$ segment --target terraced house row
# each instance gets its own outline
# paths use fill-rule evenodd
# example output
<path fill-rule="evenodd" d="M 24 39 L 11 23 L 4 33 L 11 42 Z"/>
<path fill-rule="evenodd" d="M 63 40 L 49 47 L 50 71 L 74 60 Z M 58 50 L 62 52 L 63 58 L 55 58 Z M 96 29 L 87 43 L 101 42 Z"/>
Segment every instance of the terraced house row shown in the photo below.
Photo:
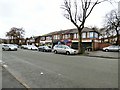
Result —
<path fill-rule="evenodd" d="M 43 45 L 49 45 L 47 44 L 54 46 L 56 44 L 60 43 L 65 44 L 75 49 L 79 48 L 78 47 L 78 30 L 75 28 L 71 29 L 63 30 L 51 32 L 47 34 L 40 36 L 36 36 L 28 38 L 22 38 L 19 40 L 6 40 L 5 38 L 4 42 L 7 43 L 12 43 L 11 41 L 17 42 L 15 43 L 19 45 L 29 44 L 33 44 L 37 46 L 41 45 L 45 44 Z M 106 36 L 106 35 L 103 29 L 99 29 L 99 30 L 95 28 L 91 28 L 85 27 L 82 32 L 82 43 L 84 48 L 87 49 L 95 50 L 102 49 L 102 48 L 110 45 L 115 43 L 117 39 L 116 40 L 116 35 L 114 32 L 114 36 Z M 105 35 L 104 37 L 101 35 Z"/>
<path fill-rule="evenodd" d="M 72 47 L 73 48 L 77 49 L 78 47 L 78 33 L 77 29 L 73 28 L 75 29 L 70 29 L 57 31 L 46 34 L 41 36 L 36 37 L 35 36 L 33 40 L 33 38 L 28 40 L 27 42 L 30 44 L 34 43 L 35 45 L 44 44 L 52 44 L 54 46 L 55 44 L 62 43 Z M 99 32 L 97 30 L 86 27 L 83 29 L 82 36 L 82 43 L 84 48 L 90 48 L 95 50 L 99 49 L 99 42 L 100 44 L 99 36 Z"/>

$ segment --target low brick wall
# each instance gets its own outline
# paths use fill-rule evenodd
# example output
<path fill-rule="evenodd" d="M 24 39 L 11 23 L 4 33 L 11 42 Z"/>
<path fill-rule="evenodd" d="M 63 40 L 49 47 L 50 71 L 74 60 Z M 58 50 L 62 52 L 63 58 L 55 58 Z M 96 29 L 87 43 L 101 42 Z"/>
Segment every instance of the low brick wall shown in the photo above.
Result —
<path fill-rule="evenodd" d="M 105 47 L 112 45 L 108 43 L 98 43 L 99 48 L 100 50 Z"/>
<path fill-rule="evenodd" d="M 93 50 L 99 50 L 99 43 L 98 42 L 94 42 L 93 46 Z"/>

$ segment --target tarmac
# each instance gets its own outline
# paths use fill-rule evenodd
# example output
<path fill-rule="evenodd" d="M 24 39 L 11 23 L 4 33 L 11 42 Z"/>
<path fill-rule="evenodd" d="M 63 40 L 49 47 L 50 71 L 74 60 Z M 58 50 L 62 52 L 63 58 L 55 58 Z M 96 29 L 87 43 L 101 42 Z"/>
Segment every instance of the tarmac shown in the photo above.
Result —
<path fill-rule="evenodd" d="M 29 90 L 20 82 L 18 82 L 20 81 L 16 79 L 6 68 L 2 67 L 2 90 L 12 89 L 25 90 Z M 84 53 L 87 53 L 84 55 L 91 57 L 98 57 L 103 58 L 116 59 L 120 59 L 120 52 L 110 52 L 96 51 L 89 51 L 91 52 L 88 51 Z"/>

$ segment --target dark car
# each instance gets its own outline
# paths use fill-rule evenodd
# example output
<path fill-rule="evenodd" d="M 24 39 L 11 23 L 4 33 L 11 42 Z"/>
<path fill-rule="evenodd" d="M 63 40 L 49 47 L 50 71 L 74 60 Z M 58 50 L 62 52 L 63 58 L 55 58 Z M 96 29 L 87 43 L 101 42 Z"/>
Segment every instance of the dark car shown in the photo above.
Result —
<path fill-rule="evenodd" d="M 52 50 L 50 47 L 46 46 L 39 46 L 38 49 L 39 51 L 46 52 L 51 52 Z"/>

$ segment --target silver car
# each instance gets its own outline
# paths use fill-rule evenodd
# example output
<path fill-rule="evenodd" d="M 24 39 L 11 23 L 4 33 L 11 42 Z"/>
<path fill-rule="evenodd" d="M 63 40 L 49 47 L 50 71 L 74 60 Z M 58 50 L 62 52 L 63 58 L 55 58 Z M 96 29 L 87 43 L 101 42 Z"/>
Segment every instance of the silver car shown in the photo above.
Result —
<path fill-rule="evenodd" d="M 120 46 L 119 46 L 114 45 L 110 46 L 103 48 L 103 51 L 107 51 L 105 52 L 110 51 L 119 51 L 120 53 Z"/>
<path fill-rule="evenodd" d="M 56 45 L 54 46 L 52 51 L 56 54 L 59 53 L 63 53 L 68 55 L 71 54 L 77 54 L 79 52 L 77 50 L 73 49 L 66 45 Z"/>
<path fill-rule="evenodd" d="M 3 51 L 8 50 L 12 50 L 17 51 L 17 47 L 13 45 L 8 44 L 4 44 L 3 46 L 2 44 L 2 49 Z"/>
<path fill-rule="evenodd" d="M 30 50 L 38 50 L 38 48 L 36 46 L 32 45 L 27 45 L 27 49 Z"/>

